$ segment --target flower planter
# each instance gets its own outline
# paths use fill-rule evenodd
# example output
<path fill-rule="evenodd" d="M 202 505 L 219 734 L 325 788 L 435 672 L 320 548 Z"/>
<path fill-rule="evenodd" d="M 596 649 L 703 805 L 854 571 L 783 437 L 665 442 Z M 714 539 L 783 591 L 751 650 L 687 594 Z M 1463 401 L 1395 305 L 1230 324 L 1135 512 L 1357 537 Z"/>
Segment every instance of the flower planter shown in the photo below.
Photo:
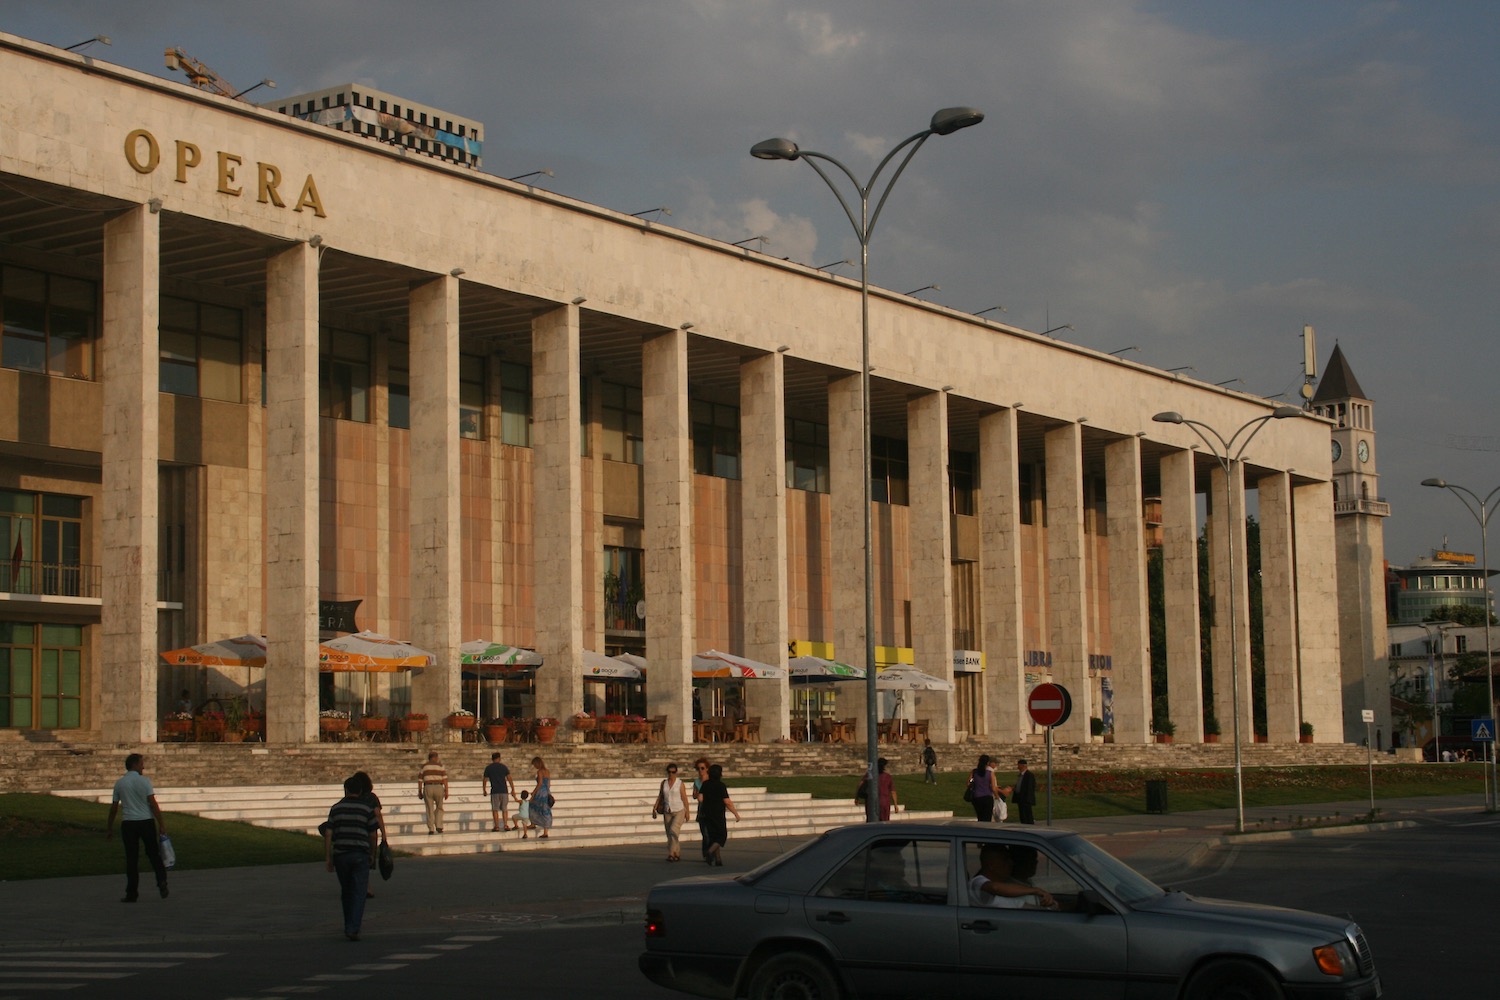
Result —
<path fill-rule="evenodd" d="M 193 728 L 192 720 L 169 719 L 163 721 L 160 725 L 160 730 L 163 735 L 182 736 L 191 735 Z"/>
<path fill-rule="evenodd" d="M 594 717 L 588 716 L 584 717 L 575 717 L 571 723 L 574 730 L 587 733 L 595 730 L 597 721 Z"/>
<path fill-rule="evenodd" d="M 451 715 L 446 718 L 446 722 L 449 727 L 454 729 L 467 730 L 475 728 L 476 724 L 476 718 L 472 716 Z"/>
<path fill-rule="evenodd" d="M 401 733 L 414 733 L 428 731 L 430 720 L 424 718 L 422 719 L 404 719 L 398 720 L 398 728 Z"/>
<path fill-rule="evenodd" d="M 1256 743 L 1268 743 L 1268 736 L 1264 734 L 1255 734 L 1252 740 Z"/>
<path fill-rule="evenodd" d="M 319 718 L 319 725 L 320 732 L 329 733 L 345 733 L 349 728 L 350 724 L 350 720 L 346 719 L 332 718 Z"/>
<path fill-rule="evenodd" d="M 633 721 L 628 721 L 624 723 L 624 734 L 632 736 L 645 736 L 649 735 L 650 729 L 650 723 L 646 721 L 635 722 Z"/>
<path fill-rule="evenodd" d="M 486 740 L 491 743 L 504 743 L 508 739 L 509 729 L 507 725 L 486 725 L 484 729 Z"/>
<path fill-rule="evenodd" d="M 368 717 L 362 718 L 358 721 L 359 729 L 364 732 L 378 732 L 385 731 L 388 727 L 388 719 L 381 717 Z"/>
<path fill-rule="evenodd" d="M 1204 743 L 1218 743 L 1220 740 L 1220 734 L 1214 733 L 1209 734 L 1205 734 L 1203 740 Z"/>
<path fill-rule="evenodd" d="M 1171 744 L 1173 741 L 1173 736 L 1168 734 L 1161 733 L 1156 734 L 1155 741 L 1160 744 Z"/>
<path fill-rule="evenodd" d="M 1308 735 L 1303 735 L 1299 737 L 1299 743 L 1309 744 L 1313 743 L 1314 737 L 1310 734 Z"/>
<path fill-rule="evenodd" d="M 550 726 L 537 725 L 535 729 L 537 743 L 548 744 L 554 743 L 556 730 L 556 725 Z"/>
<path fill-rule="evenodd" d="M 241 731 L 247 736 L 263 736 L 265 731 L 265 722 L 264 718 L 245 718 L 241 724 Z"/>
<path fill-rule="evenodd" d="M 244 735 L 243 731 L 236 729 L 226 729 L 223 735 L 223 742 L 230 743 L 240 743 L 244 741 Z"/>
<path fill-rule="evenodd" d="M 598 725 L 599 732 L 608 735 L 619 735 L 625 733 L 625 724 L 623 719 L 607 719 L 599 720 Z"/>

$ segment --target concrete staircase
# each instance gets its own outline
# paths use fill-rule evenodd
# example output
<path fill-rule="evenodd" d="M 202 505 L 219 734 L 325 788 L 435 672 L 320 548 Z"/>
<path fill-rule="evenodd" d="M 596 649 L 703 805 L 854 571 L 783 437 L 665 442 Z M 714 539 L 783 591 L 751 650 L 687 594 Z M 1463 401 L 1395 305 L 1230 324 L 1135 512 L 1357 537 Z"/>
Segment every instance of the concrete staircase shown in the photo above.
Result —
<path fill-rule="evenodd" d="M 660 783 L 655 778 L 553 779 L 554 826 L 549 840 L 521 839 L 520 833 L 494 833 L 488 796 L 481 796 L 479 781 L 451 781 L 442 835 L 427 834 L 423 807 L 416 795 L 414 780 L 376 783 L 392 848 L 414 855 L 445 855 L 546 849 L 552 846 L 583 847 L 665 843 L 662 822 L 649 816 Z M 158 800 L 165 811 L 314 834 L 340 793 L 337 784 L 216 787 L 169 787 L 158 783 Z M 733 788 L 731 793 L 743 819 L 730 822 L 730 837 L 809 836 L 834 826 L 859 822 L 863 812 L 850 801 L 814 799 L 805 794 L 770 793 L 765 788 Z M 110 788 L 60 789 L 53 794 L 102 803 L 110 801 Z M 683 828 L 684 857 L 692 861 L 698 854 L 699 834 L 696 823 Z M 910 819 L 945 819 L 951 813 L 931 811 L 901 814 Z M 532 783 L 517 780 L 518 791 Z"/>

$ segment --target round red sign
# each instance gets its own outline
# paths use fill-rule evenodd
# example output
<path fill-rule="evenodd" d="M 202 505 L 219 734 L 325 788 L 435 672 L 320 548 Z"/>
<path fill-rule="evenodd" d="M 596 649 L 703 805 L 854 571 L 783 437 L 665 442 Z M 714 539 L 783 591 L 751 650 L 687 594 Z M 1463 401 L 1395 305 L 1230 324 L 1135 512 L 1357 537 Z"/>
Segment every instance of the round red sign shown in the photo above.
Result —
<path fill-rule="evenodd" d="M 1071 699 L 1066 689 L 1059 685 L 1048 683 L 1043 683 L 1036 686 L 1028 697 L 1028 711 L 1033 721 L 1039 725 L 1049 727 L 1060 725 L 1067 720 L 1071 712 Z"/>

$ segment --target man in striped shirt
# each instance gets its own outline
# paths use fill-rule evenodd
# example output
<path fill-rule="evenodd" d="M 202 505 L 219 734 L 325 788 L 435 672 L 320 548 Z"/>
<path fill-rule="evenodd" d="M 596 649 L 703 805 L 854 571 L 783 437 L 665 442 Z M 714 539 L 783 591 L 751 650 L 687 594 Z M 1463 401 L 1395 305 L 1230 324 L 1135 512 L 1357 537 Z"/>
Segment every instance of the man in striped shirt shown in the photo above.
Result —
<path fill-rule="evenodd" d="M 375 861 L 379 842 L 379 825 L 373 809 L 361 800 L 363 790 L 362 783 L 352 776 L 344 782 L 345 797 L 331 807 L 327 820 L 321 827 L 324 839 L 326 870 L 337 873 L 340 884 L 345 936 L 352 941 L 358 941 L 371 868 Z"/>
<path fill-rule="evenodd" d="M 443 833 L 444 805 L 448 795 L 448 776 L 437 751 L 430 751 L 427 756 L 427 760 L 420 770 L 418 780 L 418 792 L 425 805 L 425 816 L 429 835 Z"/>

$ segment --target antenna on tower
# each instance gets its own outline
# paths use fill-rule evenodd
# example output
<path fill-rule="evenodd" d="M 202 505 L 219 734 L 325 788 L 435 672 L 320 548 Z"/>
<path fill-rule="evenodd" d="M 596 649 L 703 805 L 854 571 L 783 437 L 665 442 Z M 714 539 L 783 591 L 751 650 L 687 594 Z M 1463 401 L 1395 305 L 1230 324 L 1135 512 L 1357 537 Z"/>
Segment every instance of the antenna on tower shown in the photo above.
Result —
<path fill-rule="evenodd" d="M 1304 370 L 1304 382 L 1300 391 L 1302 398 L 1310 401 L 1314 394 L 1314 384 L 1317 380 L 1315 333 L 1314 328 L 1310 325 L 1305 324 L 1302 333 L 1304 356 L 1303 364 Z"/>

